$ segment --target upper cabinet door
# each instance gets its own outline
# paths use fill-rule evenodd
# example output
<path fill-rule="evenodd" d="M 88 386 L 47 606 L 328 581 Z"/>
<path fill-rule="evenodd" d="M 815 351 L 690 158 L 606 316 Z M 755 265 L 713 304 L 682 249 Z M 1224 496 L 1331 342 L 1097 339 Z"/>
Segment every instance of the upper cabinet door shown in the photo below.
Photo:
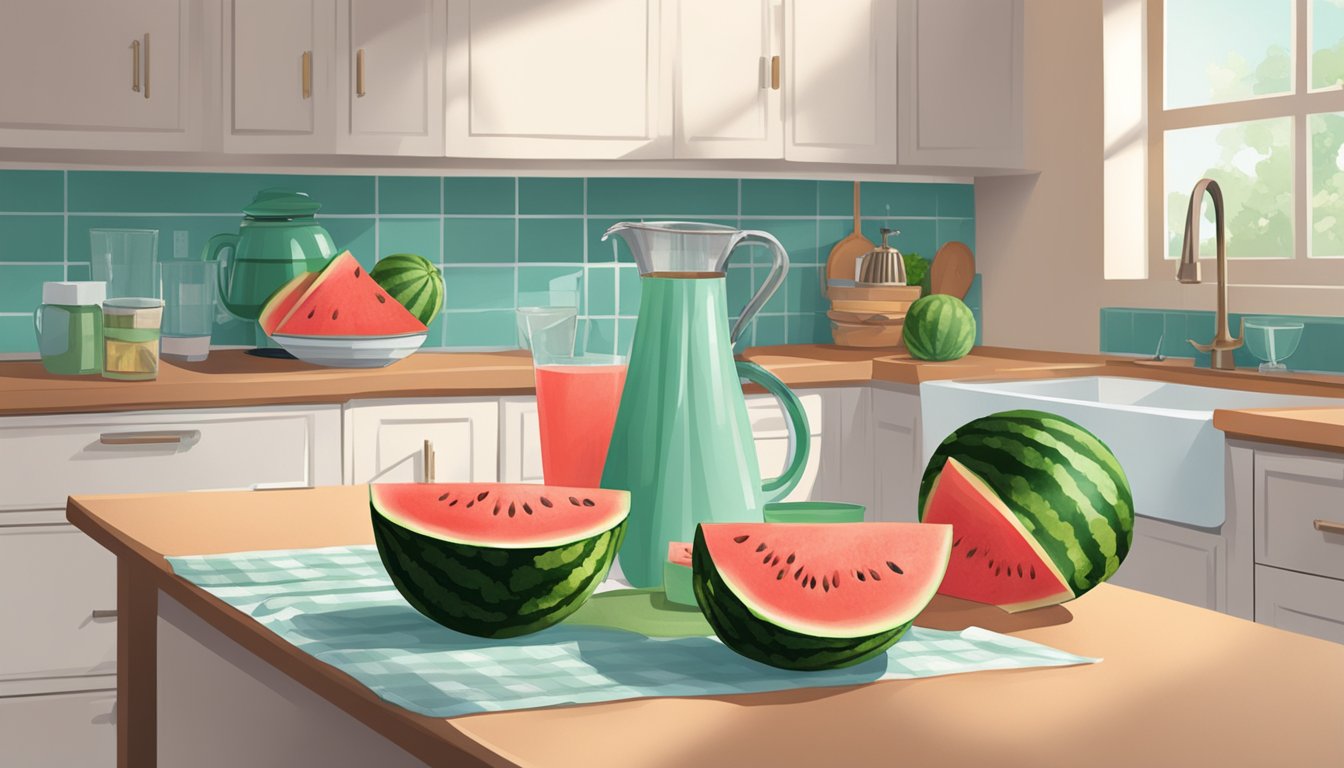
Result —
<path fill-rule="evenodd" d="M 1023 0 L 902 0 L 901 37 L 901 163 L 909 165 L 1020 167 L 1023 161 Z"/>
<path fill-rule="evenodd" d="M 331 74 L 334 67 L 335 11 L 334 0 L 232 0 L 225 5 L 223 52 L 224 114 L 227 122 L 223 137 L 225 150 L 251 152 L 324 153 L 334 150 Z"/>
<path fill-rule="evenodd" d="M 783 129 L 780 110 L 783 6 L 781 0 L 680 0 L 676 28 L 677 74 L 675 88 L 676 139 L 674 155 L 678 158 L 781 158 L 783 154 Z"/>
<path fill-rule="evenodd" d="M 338 152 L 347 153 L 390 155 L 443 155 L 443 125 L 444 73 L 442 55 L 445 27 L 446 0 L 340 0 L 336 18 L 338 47 L 342 59 L 336 69 L 339 112 Z"/>
<path fill-rule="evenodd" d="M 661 38 L 661 0 L 450 0 L 448 9 L 446 147 L 448 156 L 508 158 L 671 158 L 671 66 L 665 59 Z"/>
<path fill-rule="evenodd" d="M 46 0 L 0 3 L 0 144 L 12 147 L 52 147 L 90 149 L 199 149 L 201 116 L 199 55 L 191 37 L 193 4 L 187 0 L 126 0 L 118 3 L 95 0 Z"/>
<path fill-rule="evenodd" d="M 897 163 L 896 0 L 789 0 L 786 5 L 784 69 L 785 159 L 797 161 L 876 164 Z"/>

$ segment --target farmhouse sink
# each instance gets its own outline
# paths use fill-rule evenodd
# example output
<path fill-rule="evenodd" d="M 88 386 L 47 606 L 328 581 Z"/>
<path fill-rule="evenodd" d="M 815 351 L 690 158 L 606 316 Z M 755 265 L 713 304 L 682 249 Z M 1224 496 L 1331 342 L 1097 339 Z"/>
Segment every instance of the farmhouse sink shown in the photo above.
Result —
<path fill-rule="evenodd" d="M 1136 514 L 1204 528 L 1219 528 L 1225 519 L 1224 465 L 1224 435 L 1212 425 L 1213 410 L 1334 405 L 1344 405 L 1343 399 L 1261 393 L 1113 376 L 1083 377 L 1020 381 L 930 382 L 920 384 L 923 460 L 926 464 L 939 443 L 960 425 L 975 418 L 1010 409 L 1036 409 L 1072 419 L 1094 433 L 1114 450 L 1131 483 Z"/>

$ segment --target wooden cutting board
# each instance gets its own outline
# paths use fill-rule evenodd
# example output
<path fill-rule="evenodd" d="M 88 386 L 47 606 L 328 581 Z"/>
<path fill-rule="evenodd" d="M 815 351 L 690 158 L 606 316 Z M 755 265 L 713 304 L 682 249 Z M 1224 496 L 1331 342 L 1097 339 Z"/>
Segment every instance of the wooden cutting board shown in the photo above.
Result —
<path fill-rule="evenodd" d="M 854 281 L 856 277 L 856 265 L 859 258 L 875 249 L 875 245 L 861 234 L 860 182 L 855 181 L 853 192 L 853 231 L 834 246 L 829 253 L 826 268 L 825 280 L 821 286 L 823 295 L 829 297 L 829 284 L 831 280 L 841 280 Z"/>
<path fill-rule="evenodd" d="M 961 242 L 951 241 L 939 249 L 930 268 L 930 285 L 931 293 L 952 295 L 960 299 L 965 297 L 975 276 L 974 258 L 968 246 Z"/>

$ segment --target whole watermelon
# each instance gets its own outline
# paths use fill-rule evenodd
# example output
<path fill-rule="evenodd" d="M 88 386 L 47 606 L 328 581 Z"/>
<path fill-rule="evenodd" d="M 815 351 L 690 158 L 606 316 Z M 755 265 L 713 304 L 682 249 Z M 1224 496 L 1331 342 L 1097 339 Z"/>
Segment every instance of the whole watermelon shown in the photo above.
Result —
<path fill-rule="evenodd" d="M 444 286 L 442 274 L 437 266 L 424 257 L 416 254 L 393 254 L 378 261 L 369 274 L 384 290 L 428 327 L 443 306 Z"/>
<path fill-rule="evenodd" d="M 932 361 L 943 361 L 959 359 L 969 353 L 973 346 L 976 333 L 976 324 L 972 312 L 959 298 L 944 294 L 933 294 L 919 299 L 908 309 L 904 322 L 903 335 L 905 345 L 912 356 L 918 359 Z"/>
<path fill-rule="evenodd" d="M 1110 448 L 1085 428 L 1064 417 L 1036 410 L 1013 410 L 975 419 L 959 428 L 939 445 L 925 470 L 919 491 L 919 508 L 922 519 L 931 491 L 949 458 L 954 459 L 982 479 L 1047 554 L 1076 598 L 1110 577 L 1118 569 L 1132 545 L 1134 518 L 1133 496 L 1124 471 Z"/>

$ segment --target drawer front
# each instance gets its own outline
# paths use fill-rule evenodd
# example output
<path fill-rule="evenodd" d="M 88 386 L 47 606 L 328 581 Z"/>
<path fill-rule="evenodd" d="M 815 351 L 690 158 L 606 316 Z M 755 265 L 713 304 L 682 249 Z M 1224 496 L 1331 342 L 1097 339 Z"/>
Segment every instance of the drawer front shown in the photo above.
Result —
<path fill-rule="evenodd" d="M 0 765 L 30 768 L 64 768 L 75 766 L 82 768 L 110 768 L 116 764 L 115 691 L 87 691 L 76 693 L 0 698 Z"/>
<path fill-rule="evenodd" d="M 177 412 L 0 418 L 0 486 L 0 511 L 64 508 L 67 495 L 158 492 L 249 488 L 258 485 L 305 485 L 340 483 L 340 426 L 338 405 L 298 408 L 220 409 Z"/>
<path fill-rule="evenodd" d="M 1344 580 L 1344 461 L 1310 455 L 1297 455 L 1257 451 L 1255 459 L 1255 546 L 1257 563 Z"/>
<path fill-rule="evenodd" d="M 0 680 L 116 673 L 116 621 L 113 612 L 116 607 L 116 557 L 71 525 L 0 526 L 0 613 L 8 630 L 0 632 Z"/>
<path fill-rule="evenodd" d="M 1263 566 L 1256 566 L 1256 582 L 1255 621 L 1275 627 L 1344 644 L 1344 581 L 1340 581 Z"/>

